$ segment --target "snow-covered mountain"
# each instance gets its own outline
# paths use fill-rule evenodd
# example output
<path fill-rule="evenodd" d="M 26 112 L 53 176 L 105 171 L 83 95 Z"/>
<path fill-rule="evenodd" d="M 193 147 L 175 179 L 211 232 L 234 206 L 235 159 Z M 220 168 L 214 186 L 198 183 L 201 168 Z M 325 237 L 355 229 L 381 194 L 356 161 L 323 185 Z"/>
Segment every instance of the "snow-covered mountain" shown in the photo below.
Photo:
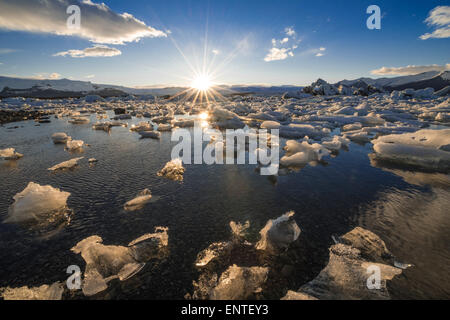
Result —
<path fill-rule="evenodd" d="M 436 91 L 450 85 L 450 71 L 431 71 L 413 75 L 404 76 L 389 78 L 380 78 L 376 79 L 370 78 L 361 78 L 354 80 L 344 80 L 337 83 L 336 85 L 354 86 L 358 82 L 362 81 L 369 85 L 390 90 L 400 90 L 408 88 L 419 89 L 423 89 L 427 87 L 433 87 Z"/>

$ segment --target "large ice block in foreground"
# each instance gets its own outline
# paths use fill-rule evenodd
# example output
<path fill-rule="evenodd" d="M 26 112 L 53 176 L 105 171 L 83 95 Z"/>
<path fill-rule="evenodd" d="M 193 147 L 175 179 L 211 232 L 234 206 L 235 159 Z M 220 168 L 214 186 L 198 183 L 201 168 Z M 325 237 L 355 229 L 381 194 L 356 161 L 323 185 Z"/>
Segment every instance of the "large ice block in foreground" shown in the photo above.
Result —
<path fill-rule="evenodd" d="M 151 193 L 149 189 L 145 189 L 139 193 L 135 198 L 125 203 L 124 208 L 127 211 L 135 211 L 143 208 L 152 198 L 152 197 Z"/>
<path fill-rule="evenodd" d="M 5 222 L 21 222 L 33 220 L 39 220 L 55 213 L 60 212 L 62 213 L 67 206 L 67 200 L 71 193 L 62 191 L 49 185 L 43 186 L 33 182 L 30 182 L 24 190 L 13 197 L 15 201 L 9 209 L 8 216 L 5 220 Z"/>
<path fill-rule="evenodd" d="M 176 181 L 183 181 L 183 175 L 185 171 L 185 169 L 182 164 L 182 160 L 180 159 L 175 159 L 168 162 L 163 169 L 160 170 L 157 174 L 158 176 L 163 177 Z"/>
<path fill-rule="evenodd" d="M 23 157 L 23 154 L 16 152 L 14 148 L 8 148 L 0 150 L 0 157 L 5 159 L 6 160 L 17 160 Z"/>

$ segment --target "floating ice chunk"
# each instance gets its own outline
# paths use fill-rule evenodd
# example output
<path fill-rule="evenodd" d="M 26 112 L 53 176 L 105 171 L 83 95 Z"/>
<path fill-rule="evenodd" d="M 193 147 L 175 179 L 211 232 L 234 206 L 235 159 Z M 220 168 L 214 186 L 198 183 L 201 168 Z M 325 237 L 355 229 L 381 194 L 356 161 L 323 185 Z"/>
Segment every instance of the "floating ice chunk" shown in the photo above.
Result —
<path fill-rule="evenodd" d="M 165 132 L 173 130 L 172 129 L 172 125 L 170 124 L 159 124 L 157 130 L 161 132 Z"/>
<path fill-rule="evenodd" d="M 92 164 L 93 163 L 99 162 L 98 161 L 98 160 L 94 158 L 91 158 L 87 161 Z"/>
<path fill-rule="evenodd" d="M 260 241 L 256 245 L 256 249 L 274 253 L 287 248 L 291 243 L 297 240 L 301 232 L 301 231 L 294 219 L 295 212 L 292 211 L 285 214 L 274 220 L 269 220 L 264 228 L 260 231 L 261 237 Z"/>
<path fill-rule="evenodd" d="M 261 292 L 263 286 L 267 280 L 269 269 L 264 267 L 239 267 L 234 265 L 231 266 L 221 275 L 217 285 L 211 292 L 210 297 L 211 300 L 243 300 L 247 299 L 253 295 Z"/>
<path fill-rule="evenodd" d="M 107 132 L 111 129 L 112 125 L 112 123 L 110 122 L 98 122 L 94 124 L 92 128 L 95 130 L 102 130 Z"/>
<path fill-rule="evenodd" d="M 30 182 L 24 190 L 13 197 L 15 201 L 9 209 L 8 216 L 5 220 L 5 222 L 22 222 L 32 220 L 39 220 L 47 217 L 54 213 L 64 212 L 67 207 L 67 200 L 70 196 L 70 192 L 64 192 L 49 185 L 43 186 L 33 182 Z"/>
<path fill-rule="evenodd" d="M 55 145 L 56 144 L 66 144 L 68 140 L 69 141 L 72 138 L 65 133 L 59 132 L 61 133 L 55 133 L 52 135 L 52 139 Z"/>
<path fill-rule="evenodd" d="M 344 137 L 352 141 L 362 143 L 366 143 L 370 141 L 371 139 L 371 137 L 369 133 L 362 130 L 359 130 L 355 131 L 345 132 Z"/>
<path fill-rule="evenodd" d="M 299 124 L 293 123 L 286 126 L 282 126 L 279 128 L 280 132 L 280 136 L 286 138 L 302 138 L 306 136 L 317 139 L 320 139 L 324 137 L 329 135 L 329 132 L 313 127 L 315 126 L 304 124 Z"/>
<path fill-rule="evenodd" d="M 334 139 L 327 138 L 322 140 L 321 145 L 331 151 L 335 151 L 334 152 L 338 151 L 343 147 L 348 147 L 348 145 L 350 142 L 350 140 L 346 138 L 339 136 L 337 136 L 337 135 L 332 138 Z"/>
<path fill-rule="evenodd" d="M 241 129 L 245 127 L 245 125 L 236 114 L 228 110 L 220 108 L 216 108 L 212 111 L 211 116 L 211 120 L 215 125 L 221 129 Z"/>
<path fill-rule="evenodd" d="M 294 140 L 290 140 L 286 142 L 285 150 L 286 150 L 288 154 L 280 159 L 280 164 L 284 166 L 304 166 L 311 162 L 316 161 L 320 161 L 325 156 L 327 156 L 331 153 L 327 149 L 319 144 L 309 144 L 306 140 L 300 143 Z"/>
<path fill-rule="evenodd" d="M 85 158 L 83 157 L 78 157 L 80 158 L 75 158 L 61 163 L 54 166 L 48 169 L 49 171 L 53 171 L 65 169 L 69 169 L 73 168 L 78 165 L 78 162 L 83 159 Z"/>
<path fill-rule="evenodd" d="M 66 147 L 68 151 L 74 151 L 82 149 L 83 145 L 84 145 L 84 141 L 80 140 L 70 140 L 66 142 Z"/>
<path fill-rule="evenodd" d="M 168 243 L 168 239 L 167 228 L 157 227 L 154 234 L 146 234 L 131 242 L 127 247 L 123 246 L 107 246 L 102 244 L 103 240 L 98 236 L 92 236 L 85 239 L 78 243 L 71 251 L 82 256 L 86 263 L 82 287 L 83 293 L 87 296 L 91 296 L 107 289 L 107 283 L 113 279 L 118 279 L 123 281 L 138 273 L 149 259 L 161 258 L 165 253 Z"/>
<path fill-rule="evenodd" d="M 391 280 L 396 276 L 402 273 L 402 269 L 395 266 L 395 263 L 392 256 L 387 249 L 384 242 L 376 235 L 367 230 L 361 228 L 357 228 L 341 238 L 344 243 L 340 243 L 333 245 L 330 249 L 330 256 L 328 264 L 315 279 L 306 284 L 300 288 L 296 295 L 289 294 L 284 299 L 297 299 L 352 300 L 389 299 L 390 297 L 386 285 L 387 280 Z M 380 269 L 381 282 L 380 283 L 381 288 L 378 290 L 369 289 L 367 285 L 370 274 L 368 271 L 374 267 Z"/>
<path fill-rule="evenodd" d="M 14 148 L 8 148 L 0 150 L 0 157 L 5 159 L 6 160 L 17 160 L 23 157 L 23 154 L 16 152 Z"/>
<path fill-rule="evenodd" d="M 140 131 L 138 132 L 142 139 L 143 138 L 160 139 L 161 135 L 161 133 L 156 131 Z"/>
<path fill-rule="evenodd" d="M 71 117 L 73 118 L 68 121 L 68 122 L 72 124 L 85 124 L 90 122 L 90 119 L 85 117 L 79 116 L 75 116 L 77 117 Z"/>
<path fill-rule="evenodd" d="M 150 190 L 146 189 L 145 189 L 139 193 L 137 197 L 125 203 L 124 208 L 127 211 L 134 211 L 142 209 L 151 199 L 152 197 Z"/>
<path fill-rule="evenodd" d="M 264 121 L 261 125 L 261 129 L 279 129 L 281 125 L 279 122 L 275 121 Z"/>
<path fill-rule="evenodd" d="M 181 159 L 175 159 L 168 162 L 163 169 L 160 170 L 157 174 L 158 176 L 163 177 L 176 181 L 183 181 L 183 177 L 185 170 L 183 166 L 182 161 Z"/>
<path fill-rule="evenodd" d="M 150 123 L 146 122 L 141 122 L 137 125 L 132 125 L 130 129 L 132 131 L 136 132 L 147 131 L 151 131 L 153 130 L 153 126 Z"/>
<path fill-rule="evenodd" d="M 43 285 L 39 287 L 34 287 L 30 288 L 26 286 L 18 288 L 12 288 L 8 287 L 4 288 L 0 288 L 0 296 L 5 300 L 61 300 L 64 289 L 62 283 L 57 282 L 50 285 Z"/>
<path fill-rule="evenodd" d="M 351 131 L 360 130 L 362 128 L 362 124 L 358 122 L 355 123 L 346 125 L 343 126 L 342 131 Z"/>
<path fill-rule="evenodd" d="M 414 133 L 407 133 L 395 135 L 382 136 L 377 139 L 373 140 L 375 155 L 377 159 L 399 163 L 403 164 L 416 166 L 428 169 L 441 170 L 446 170 L 450 169 L 450 128 L 443 130 L 421 130 Z"/>

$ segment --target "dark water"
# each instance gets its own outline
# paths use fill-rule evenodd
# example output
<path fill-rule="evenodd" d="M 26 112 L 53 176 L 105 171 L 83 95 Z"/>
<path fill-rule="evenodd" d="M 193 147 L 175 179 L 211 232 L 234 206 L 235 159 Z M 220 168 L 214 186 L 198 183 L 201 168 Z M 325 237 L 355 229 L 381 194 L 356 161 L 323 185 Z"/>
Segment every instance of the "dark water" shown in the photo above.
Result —
<path fill-rule="evenodd" d="M 258 240 L 258 233 L 267 221 L 291 210 L 296 211 L 296 220 L 302 230 L 298 255 L 302 258 L 292 263 L 296 270 L 289 276 L 287 289 L 297 290 L 305 281 L 314 278 L 327 263 L 329 247 L 332 243 L 331 235 L 345 233 L 359 225 L 379 234 L 398 260 L 416 265 L 389 283 L 391 297 L 399 299 L 450 298 L 450 278 L 448 274 L 450 259 L 450 188 L 447 175 L 426 175 L 442 183 L 416 183 L 409 178 L 409 183 L 395 173 L 372 165 L 368 156 L 372 145 L 363 146 L 351 143 L 349 151 L 341 151 L 337 158 L 328 158 L 328 165 L 310 166 L 286 176 L 280 176 L 276 182 L 255 172 L 255 166 L 226 166 L 187 165 L 183 183 L 159 178 L 156 174 L 170 159 L 171 148 L 170 133 L 163 133 L 161 140 L 140 139 L 138 134 L 129 132 L 129 128 L 113 127 L 111 133 L 91 130 L 91 125 L 72 125 L 63 120 L 52 119 L 52 123 L 37 126 L 31 121 L 15 124 L 23 127 L 7 130 L 8 125 L 0 128 L 0 148 L 13 147 L 25 157 L 15 162 L 0 161 L 0 220 L 4 219 L 16 193 L 21 192 L 30 181 L 55 187 L 71 193 L 68 204 L 74 211 L 71 223 L 50 238 L 43 238 L 21 225 L 0 223 L 0 287 L 37 286 L 67 279 L 66 268 L 75 264 L 84 269 L 85 264 L 81 257 L 69 251 L 79 241 L 93 235 L 102 236 L 104 244 L 124 245 L 159 226 L 169 226 L 169 256 L 166 260 L 149 263 L 140 274 L 126 281 L 112 286 L 100 298 L 159 299 L 183 299 L 186 293 L 192 293 L 192 283 L 199 275 L 194 266 L 197 253 L 213 242 L 230 239 L 229 221 L 251 222 L 250 236 Z M 80 156 L 87 158 L 74 170 L 52 173 L 46 169 L 56 164 L 74 158 L 60 145 L 54 145 L 50 137 L 54 132 L 64 132 L 91 145 Z M 125 212 L 122 205 L 146 187 L 159 199 L 137 212 Z M 100 160 L 95 166 L 88 166 L 87 159 L 92 157 Z M 281 292 L 270 296 L 277 299 L 285 294 Z"/>

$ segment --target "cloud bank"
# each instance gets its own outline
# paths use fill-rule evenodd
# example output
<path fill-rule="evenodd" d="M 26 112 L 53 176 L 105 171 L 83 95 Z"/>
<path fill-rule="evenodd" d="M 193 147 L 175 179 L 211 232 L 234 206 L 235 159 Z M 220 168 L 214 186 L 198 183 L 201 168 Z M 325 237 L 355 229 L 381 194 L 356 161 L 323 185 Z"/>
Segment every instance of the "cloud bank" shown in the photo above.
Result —
<path fill-rule="evenodd" d="M 434 64 L 436 65 L 420 66 L 411 65 L 404 67 L 383 67 L 379 69 L 373 70 L 370 72 L 375 75 L 398 75 L 402 76 L 409 75 L 413 75 L 425 72 L 434 71 L 446 71 L 450 70 L 450 64 L 442 65 L 438 65 Z"/>
<path fill-rule="evenodd" d="M 94 3 L 90 0 L 75 1 L 71 0 L 16 0 L 12 1 L 0 1 L 0 29 L 29 32 L 44 33 L 67 36 L 77 36 L 91 41 L 96 43 L 107 44 L 123 44 L 129 42 L 135 42 L 145 37 L 167 37 L 166 33 L 147 25 L 130 14 L 126 13 L 119 14 L 111 10 L 107 5 Z M 79 29 L 72 29 L 67 27 L 67 19 L 71 16 L 65 12 L 70 5 L 79 5 L 81 13 L 81 23 Z"/>
<path fill-rule="evenodd" d="M 53 55 L 56 56 L 69 56 L 74 58 L 97 57 L 111 57 L 121 55 L 122 53 L 121 51 L 115 48 L 111 48 L 107 46 L 101 45 L 95 45 L 95 46 L 81 50 L 71 50 L 59 52 Z"/>
<path fill-rule="evenodd" d="M 425 40 L 432 38 L 450 38 L 450 6 L 439 6 L 431 10 L 425 22 L 431 27 L 437 28 L 431 33 L 427 33 L 421 36 L 420 35 L 420 39 Z"/>

